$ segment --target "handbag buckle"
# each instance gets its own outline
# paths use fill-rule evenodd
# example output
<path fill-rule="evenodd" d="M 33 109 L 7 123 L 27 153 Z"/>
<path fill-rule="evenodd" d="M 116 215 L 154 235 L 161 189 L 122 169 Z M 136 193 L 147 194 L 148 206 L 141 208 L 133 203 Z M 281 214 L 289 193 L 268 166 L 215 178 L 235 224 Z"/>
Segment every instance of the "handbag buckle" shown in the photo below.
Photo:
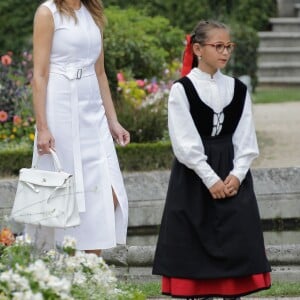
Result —
<path fill-rule="evenodd" d="M 82 69 L 78 69 L 77 72 L 76 77 L 77 81 L 79 79 L 81 79 L 82 75 Z"/>

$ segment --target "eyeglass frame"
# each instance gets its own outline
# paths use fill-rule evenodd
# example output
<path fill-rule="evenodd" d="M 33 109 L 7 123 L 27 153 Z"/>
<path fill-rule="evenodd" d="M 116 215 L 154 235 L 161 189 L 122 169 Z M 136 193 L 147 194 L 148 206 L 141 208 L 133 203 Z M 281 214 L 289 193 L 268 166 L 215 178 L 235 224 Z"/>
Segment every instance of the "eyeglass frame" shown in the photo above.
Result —
<path fill-rule="evenodd" d="M 230 54 L 234 51 L 236 44 L 232 42 L 231 42 L 226 45 L 225 44 L 220 42 L 215 42 L 217 43 L 209 43 L 201 44 L 204 46 L 209 45 L 214 47 L 217 53 L 223 53 L 225 49 L 226 49 L 229 54 Z M 217 49 L 217 45 L 222 45 L 223 47 L 222 51 L 218 51 Z M 233 50 L 228 50 L 231 49 Z"/>

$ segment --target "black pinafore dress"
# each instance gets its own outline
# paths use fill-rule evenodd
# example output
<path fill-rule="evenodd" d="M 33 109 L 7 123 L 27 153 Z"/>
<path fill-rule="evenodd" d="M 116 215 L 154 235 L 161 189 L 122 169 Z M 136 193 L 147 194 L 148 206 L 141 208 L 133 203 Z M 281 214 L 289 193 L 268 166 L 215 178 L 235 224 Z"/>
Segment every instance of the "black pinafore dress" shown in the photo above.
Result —
<path fill-rule="evenodd" d="M 172 168 L 154 261 L 153 274 L 169 277 L 196 279 L 212 279 L 235 278 L 270 272 L 271 270 L 266 256 L 260 218 L 250 171 L 249 170 L 239 189 L 237 195 L 229 198 L 214 200 L 198 175 L 175 158 Z M 184 87 L 190 106 L 190 112 L 203 143 L 208 163 L 223 181 L 233 168 L 234 151 L 232 138 L 243 112 L 246 94 L 246 86 L 236 78 L 233 100 L 223 110 L 224 118 L 220 133 L 216 136 L 211 136 L 213 125 L 214 111 L 201 100 L 192 83 L 188 77 L 183 77 L 179 81 Z"/>

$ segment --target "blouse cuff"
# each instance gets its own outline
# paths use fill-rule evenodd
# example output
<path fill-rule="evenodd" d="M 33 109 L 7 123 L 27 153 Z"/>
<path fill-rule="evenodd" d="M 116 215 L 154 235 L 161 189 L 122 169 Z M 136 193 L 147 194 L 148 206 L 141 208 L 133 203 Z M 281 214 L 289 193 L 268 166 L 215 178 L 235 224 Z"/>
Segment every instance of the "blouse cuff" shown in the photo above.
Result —
<path fill-rule="evenodd" d="M 220 178 L 213 170 L 209 165 L 207 162 L 203 161 L 199 163 L 195 171 L 202 180 L 204 184 L 208 189 L 212 187 L 216 182 L 220 180 Z"/>
<path fill-rule="evenodd" d="M 230 174 L 231 174 L 238 178 L 240 182 L 240 184 L 241 184 L 245 177 L 247 173 L 248 169 L 246 170 L 237 170 L 235 169 L 231 171 Z"/>

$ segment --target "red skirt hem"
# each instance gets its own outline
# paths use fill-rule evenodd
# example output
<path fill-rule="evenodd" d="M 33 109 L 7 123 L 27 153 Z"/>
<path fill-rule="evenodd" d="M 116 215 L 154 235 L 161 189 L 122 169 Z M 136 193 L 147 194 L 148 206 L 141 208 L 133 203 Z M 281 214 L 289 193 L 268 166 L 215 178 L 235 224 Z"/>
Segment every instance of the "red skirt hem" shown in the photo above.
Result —
<path fill-rule="evenodd" d="M 205 297 L 210 296 L 219 297 L 234 297 L 243 296 L 261 290 L 270 288 L 271 284 L 271 278 L 270 273 L 264 273 L 260 274 L 256 274 L 249 276 L 237 278 L 207 279 L 189 279 L 168 277 L 162 276 L 162 293 L 176 297 Z"/>

